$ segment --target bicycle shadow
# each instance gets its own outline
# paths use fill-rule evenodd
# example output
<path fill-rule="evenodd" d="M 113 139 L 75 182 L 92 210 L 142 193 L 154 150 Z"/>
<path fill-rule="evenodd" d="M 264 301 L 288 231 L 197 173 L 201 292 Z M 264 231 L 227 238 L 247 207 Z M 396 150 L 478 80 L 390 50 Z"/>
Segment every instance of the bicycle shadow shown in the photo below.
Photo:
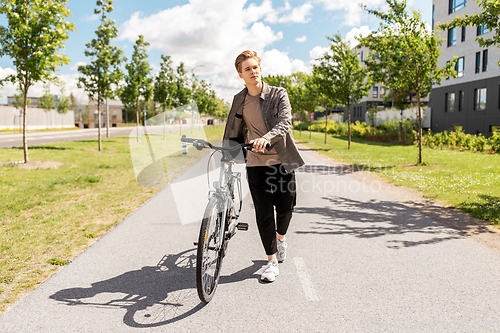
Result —
<path fill-rule="evenodd" d="M 156 266 L 145 266 L 138 270 L 130 271 L 109 279 L 92 283 L 89 288 L 79 287 L 60 290 L 49 297 L 54 300 L 65 303 L 70 306 L 90 306 L 102 308 L 117 308 L 127 310 L 122 321 L 128 326 L 138 328 L 156 327 L 170 324 L 188 317 L 194 314 L 203 308 L 205 304 L 200 302 L 196 288 L 195 268 L 196 262 L 196 249 L 191 249 L 175 254 L 165 255 Z M 255 272 L 260 268 L 263 261 L 257 260 L 250 266 L 226 276 L 220 276 L 219 284 L 232 283 L 259 277 Z"/>

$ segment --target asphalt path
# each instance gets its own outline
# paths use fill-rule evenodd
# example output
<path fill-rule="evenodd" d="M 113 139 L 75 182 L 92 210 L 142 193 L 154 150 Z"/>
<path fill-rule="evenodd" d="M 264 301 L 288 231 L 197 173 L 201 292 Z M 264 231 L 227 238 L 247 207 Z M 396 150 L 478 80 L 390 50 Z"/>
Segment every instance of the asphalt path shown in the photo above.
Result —
<path fill-rule="evenodd" d="M 280 274 L 274 283 L 263 283 L 258 279 L 266 258 L 255 226 L 253 209 L 250 197 L 245 198 L 241 219 L 251 225 L 249 231 L 237 233 L 230 243 L 215 298 L 207 305 L 201 304 L 196 293 L 195 280 L 195 251 L 193 243 L 197 238 L 199 223 L 181 224 L 175 208 L 171 188 L 167 187 L 129 216 L 110 232 L 20 301 L 0 317 L 0 332 L 415 332 L 500 332 L 498 310 L 500 306 L 500 253 L 439 223 L 404 205 L 380 191 L 382 184 L 372 183 L 368 186 L 350 175 L 350 171 L 332 165 L 314 152 L 302 150 L 307 164 L 297 172 L 299 194 L 297 206 L 288 234 L 288 259 L 279 265 Z"/>
<path fill-rule="evenodd" d="M 98 135 L 98 129 L 81 129 L 79 130 L 35 132 L 27 135 L 28 146 L 46 144 L 58 142 L 84 140 L 93 139 L 97 139 Z M 0 148 L 22 147 L 23 143 L 23 134 L 5 134 L 0 136 Z M 110 137 L 118 137 L 129 136 L 132 131 L 134 131 L 135 127 L 116 127 L 108 129 Z M 163 125 L 158 126 L 147 126 L 148 133 L 161 133 L 163 130 Z M 165 127 L 166 131 L 172 131 L 179 130 L 179 125 L 166 125 Z M 101 131 L 101 137 L 106 138 L 106 130 L 104 127 Z M 183 125 L 183 129 L 190 128 L 189 124 Z"/>

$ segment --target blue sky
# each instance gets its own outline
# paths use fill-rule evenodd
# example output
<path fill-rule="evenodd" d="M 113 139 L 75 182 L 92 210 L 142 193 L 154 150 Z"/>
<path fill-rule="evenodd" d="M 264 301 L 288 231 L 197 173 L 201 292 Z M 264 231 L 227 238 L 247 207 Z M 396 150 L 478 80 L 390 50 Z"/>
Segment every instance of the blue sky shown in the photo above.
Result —
<path fill-rule="evenodd" d="M 232 96 L 244 86 L 234 70 L 234 59 L 241 51 L 248 49 L 257 51 L 262 59 L 263 74 L 290 74 L 294 72 L 311 70 L 311 61 L 320 55 L 328 45 L 326 37 L 338 32 L 348 41 L 361 32 L 366 33 L 379 27 L 377 20 L 359 8 L 358 4 L 362 2 L 372 9 L 384 4 L 384 0 L 287 0 L 145 0 L 141 1 L 123 0 L 114 0 L 114 10 L 110 15 L 119 27 L 119 37 L 114 42 L 130 58 L 137 35 L 142 34 L 151 45 L 148 52 L 150 61 L 155 73 L 159 66 L 161 53 L 171 55 L 176 65 L 182 61 L 201 78 L 209 80 L 219 96 L 230 102 Z M 99 20 L 93 15 L 95 0 L 69 0 L 68 5 L 72 14 L 68 21 L 75 23 L 77 31 L 71 32 L 64 51 L 71 60 L 70 65 L 59 68 L 58 72 L 67 85 L 67 90 L 72 91 L 83 100 L 86 95 L 76 87 L 77 65 L 88 61 L 84 54 L 85 46 L 95 35 Z M 410 7 L 421 10 L 424 20 L 431 24 L 432 0 L 408 2 Z M 0 78 L 13 71 L 11 59 L 0 57 Z M 41 96 L 42 85 L 38 84 L 30 90 L 30 96 Z M 0 95 L 6 96 L 14 93 L 14 87 L 6 85 Z M 52 93 L 58 93 L 58 88 L 52 87 Z M 0 19 L 1 24 L 5 24 L 5 19 Z"/>

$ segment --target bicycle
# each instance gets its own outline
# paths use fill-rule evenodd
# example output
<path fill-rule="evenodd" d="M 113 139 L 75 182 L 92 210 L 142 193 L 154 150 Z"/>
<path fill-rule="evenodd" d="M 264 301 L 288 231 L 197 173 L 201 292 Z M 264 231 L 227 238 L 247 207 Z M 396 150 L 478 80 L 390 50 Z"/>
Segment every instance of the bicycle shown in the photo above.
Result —
<path fill-rule="evenodd" d="M 230 147 L 215 146 L 204 140 L 187 138 L 183 136 L 180 141 L 190 143 L 198 150 L 209 148 L 213 150 L 212 157 L 214 153 L 218 151 L 222 153 L 221 164 L 219 175 L 219 180 L 213 183 L 214 189 L 209 191 L 209 200 L 203 216 L 197 245 L 196 273 L 197 290 L 200 300 L 205 303 L 211 302 L 218 284 L 222 262 L 225 255 L 229 240 L 234 236 L 237 230 L 248 230 L 248 223 L 237 222 L 242 206 L 241 172 L 233 172 L 234 160 L 230 153 L 242 148 L 250 149 L 252 144 L 240 144 Z M 235 195 L 235 185 L 238 191 L 239 207 L 237 211 L 234 203 Z"/>

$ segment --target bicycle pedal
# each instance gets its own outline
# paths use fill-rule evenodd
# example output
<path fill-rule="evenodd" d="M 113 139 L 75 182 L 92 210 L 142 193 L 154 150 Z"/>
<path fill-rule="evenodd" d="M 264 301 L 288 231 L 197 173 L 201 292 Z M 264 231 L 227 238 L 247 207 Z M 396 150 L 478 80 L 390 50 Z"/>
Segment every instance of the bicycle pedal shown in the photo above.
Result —
<path fill-rule="evenodd" d="M 246 223 L 241 223 L 241 222 L 237 224 L 237 228 L 238 230 L 247 231 L 249 227 L 250 226 Z"/>

